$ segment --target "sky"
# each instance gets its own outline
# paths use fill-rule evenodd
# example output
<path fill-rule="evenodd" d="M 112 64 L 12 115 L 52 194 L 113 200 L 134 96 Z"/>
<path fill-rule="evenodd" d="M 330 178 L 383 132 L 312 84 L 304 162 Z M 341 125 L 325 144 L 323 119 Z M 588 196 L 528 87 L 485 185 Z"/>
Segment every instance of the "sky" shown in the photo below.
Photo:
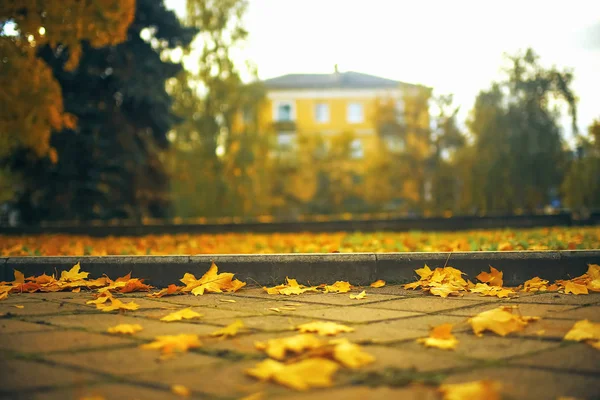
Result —
<path fill-rule="evenodd" d="M 433 87 L 436 94 L 454 93 L 455 104 L 461 107 L 459 117 L 463 122 L 472 108 L 477 93 L 502 77 L 503 53 L 513 54 L 530 46 L 541 56 L 542 65 L 573 68 L 575 76 L 573 87 L 579 99 L 579 128 L 583 133 L 594 118 L 600 118 L 600 1 L 586 0 L 559 1 L 519 0 L 452 0 L 250 0 L 244 24 L 250 36 L 237 56 L 251 61 L 257 66 L 259 77 L 265 79 L 291 73 L 332 73 L 336 63 L 341 71 L 355 71 L 411 83 L 417 83 Z M 166 0 L 166 5 L 183 15 L 186 0 Z M 565 130 L 569 138 L 568 119 L 564 118 Z"/>

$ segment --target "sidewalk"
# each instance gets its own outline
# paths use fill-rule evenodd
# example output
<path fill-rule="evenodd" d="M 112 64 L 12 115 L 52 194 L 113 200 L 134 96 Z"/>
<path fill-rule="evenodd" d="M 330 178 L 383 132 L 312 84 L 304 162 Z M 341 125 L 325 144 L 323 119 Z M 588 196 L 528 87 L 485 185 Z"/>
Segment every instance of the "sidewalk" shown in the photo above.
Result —
<path fill-rule="evenodd" d="M 560 340 L 578 319 L 600 322 L 600 293 L 579 296 L 554 293 L 521 293 L 517 299 L 500 299 L 469 294 L 459 298 L 441 298 L 403 289 L 399 286 L 387 286 L 379 289 L 366 288 L 368 297 L 362 300 L 351 300 L 347 294 L 304 293 L 298 296 L 269 295 L 260 288 L 244 288 L 234 294 L 216 294 L 173 296 L 154 299 L 146 297 L 146 293 L 132 293 L 121 297 L 139 303 L 140 309 L 123 314 L 102 312 L 84 303 L 92 298 L 91 293 L 54 293 L 15 294 L 0 303 L 0 397 L 10 399 L 77 399 L 94 396 L 110 399 L 181 399 L 169 389 L 173 384 L 183 385 L 192 390 L 191 398 L 234 399 L 261 392 L 264 398 L 309 399 L 440 399 L 437 389 L 440 383 L 456 383 L 484 379 L 500 381 L 503 399 L 555 399 L 561 396 L 597 399 L 600 395 L 600 352 L 585 344 Z M 298 392 L 273 383 L 262 383 L 243 373 L 266 357 L 254 348 L 254 342 L 297 334 L 291 330 L 297 325 L 315 320 L 336 321 L 355 328 L 355 332 L 338 335 L 362 344 L 364 350 L 376 358 L 375 362 L 357 370 L 339 369 L 334 378 L 334 387 Z M 467 317 L 498 306 L 517 304 L 522 314 L 543 317 L 522 332 L 503 337 L 488 332 L 481 338 L 475 336 L 466 322 Z M 161 362 L 158 351 L 138 348 L 156 336 L 192 333 L 200 335 L 203 346 Z M 430 326 L 452 322 L 459 344 L 455 352 L 423 347 L 414 339 L 427 336 Z M 210 333 L 239 319 L 250 329 L 230 339 L 210 338 Z M 187 306 L 202 314 L 203 318 L 178 322 L 160 322 L 159 318 Z M 108 334 L 107 327 L 125 323 L 142 325 L 144 329 L 131 336 Z M 269 310 L 296 302 L 295 310 Z"/>

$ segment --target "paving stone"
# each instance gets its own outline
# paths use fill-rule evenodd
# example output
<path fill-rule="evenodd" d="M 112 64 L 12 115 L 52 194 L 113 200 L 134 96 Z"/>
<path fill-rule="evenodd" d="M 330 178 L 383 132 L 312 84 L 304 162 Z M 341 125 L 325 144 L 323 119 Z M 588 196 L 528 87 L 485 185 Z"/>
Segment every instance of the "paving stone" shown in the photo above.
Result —
<path fill-rule="evenodd" d="M 175 368 L 187 367 L 192 368 L 202 366 L 215 366 L 223 361 L 218 358 L 192 352 L 187 352 L 182 354 L 178 354 L 173 357 L 163 361 L 158 358 L 162 355 L 159 350 L 148 350 L 137 347 L 123 349 L 90 351 L 81 352 L 73 354 L 68 353 L 54 354 L 44 356 L 44 358 L 58 364 L 82 368 L 84 370 L 114 375 L 118 376 L 153 371 L 158 371 L 163 372 Z"/>
<path fill-rule="evenodd" d="M 501 392 L 502 398 L 519 399 L 554 400 L 562 396 L 570 396 L 574 398 L 588 399 L 597 398 L 600 385 L 600 377 L 588 376 L 528 368 L 510 367 L 499 367 L 495 368 L 479 368 L 463 373 L 454 374 L 447 378 L 444 383 L 461 383 L 484 379 L 496 380 L 502 384 Z"/>
<path fill-rule="evenodd" d="M 511 336 L 503 337 L 493 334 L 485 334 L 480 338 L 471 333 L 457 333 L 455 335 L 459 342 L 458 346 L 454 352 L 464 357 L 485 360 L 499 360 L 548 349 L 555 349 L 561 345 L 557 342 L 538 339 L 528 339 Z M 420 348 L 424 348 L 422 344 L 411 342 L 409 348 L 416 350 Z"/>
<path fill-rule="evenodd" d="M 239 335 L 235 337 L 226 339 L 213 338 L 211 339 L 203 339 L 207 348 L 214 349 L 232 350 L 239 353 L 257 355 L 266 354 L 262 351 L 256 349 L 255 344 L 257 342 L 263 342 L 271 339 L 287 337 L 293 336 L 299 334 L 299 332 L 289 331 L 279 332 L 264 333 Z M 344 333 L 336 337 L 347 337 Z M 323 340 L 328 340 L 330 337 L 323 337 Z"/>
<path fill-rule="evenodd" d="M 419 313 L 403 311 L 399 311 L 371 308 L 363 306 L 358 307 L 336 307 L 318 310 L 311 310 L 305 311 L 301 309 L 296 310 L 294 315 L 309 317 L 318 319 L 322 319 L 350 323 L 360 323 L 373 322 L 391 319 L 395 319 L 419 315 Z"/>
<path fill-rule="evenodd" d="M 12 304 L 0 304 L 0 314 L 6 313 L 19 316 L 36 315 L 59 314 L 70 313 L 78 311 L 85 311 L 86 308 L 79 306 L 62 302 L 34 302 L 30 303 L 23 303 L 24 307 L 22 308 L 17 308 Z"/>
<path fill-rule="evenodd" d="M 17 352 L 30 353 L 38 353 L 86 349 L 98 347 L 121 346 L 136 343 L 131 340 L 126 338 L 79 331 L 72 331 L 53 330 L 44 332 L 30 332 L 18 334 L 0 334 L 0 348 Z"/>
<path fill-rule="evenodd" d="M 99 378 L 93 374 L 38 362 L 14 359 L 10 359 L 2 358 L 0 353 L 0 388 L 0 393 L 13 391 L 22 393 L 23 390 L 30 390 L 40 388 L 47 388 L 65 385 L 72 385 L 80 387 L 86 387 L 88 383 Z"/>
<path fill-rule="evenodd" d="M 288 297 L 290 302 L 305 303 L 315 303 L 328 305 L 357 306 L 391 300 L 398 299 L 399 296 L 388 295 L 372 293 L 369 288 L 365 288 L 367 296 L 363 299 L 358 300 L 349 298 L 350 293 L 351 294 L 357 295 L 361 291 L 356 290 L 346 293 L 305 293 L 294 297 L 290 296 Z M 276 297 L 284 297 L 279 295 Z"/>
<path fill-rule="evenodd" d="M 402 325 L 414 330 L 421 330 L 428 331 L 433 327 L 446 323 L 449 323 L 453 325 L 453 332 L 470 331 L 471 327 L 467 322 L 467 318 L 458 316 L 438 315 L 427 315 L 404 319 L 405 320 L 400 320 Z"/>
<path fill-rule="evenodd" d="M 6 299 L 2 300 L 2 304 L 10 304 L 33 303 L 44 301 L 44 297 L 38 293 L 10 293 Z"/>
<path fill-rule="evenodd" d="M 216 396 L 225 396 L 233 398 L 239 398 L 260 391 L 266 391 L 265 399 L 275 397 L 275 394 L 286 394 L 293 393 L 293 391 L 277 385 L 266 383 L 262 383 L 244 374 L 245 369 L 254 367 L 259 361 L 253 360 L 254 361 L 230 362 L 211 367 L 206 367 L 175 369 L 167 371 L 156 371 L 137 375 L 132 378 L 140 382 L 160 382 L 168 385 L 181 384 L 194 391 Z"/>
<path fill-rule="evenodd" d="M 569 312 L 553 314 L 551 318 L 561 319 L 565 319 L 580 320 L 587 319 L 594 322 L 600 323 L 600 306 L 581 306 L 583 307 L 573 308 L 568 311 Z"/>
<path fill-rule="evenodd" d="M 443 311 L 445 310 L 471 306 L 482 303 L 481 301 L 467 300 L 460 300 L 429 296 L 423 296 L 390 301 L 370 305 L 368 307 L 394 310 L 415 311 L 429 313 Z"/>
<path fill-rule="evenodd" d="M 266 300 L 262 298 L 243 297 L 238 295 L 237 293 L 233 294 L 215 294 L 211 293 L 203 295 L 197 296 L 189 294 L 183 295 L 169 296 L 153 299 L 153 301 L 162 302 L 187 306 L 216 306 L 218 307 L 231 305 L 235 306 L 238 302 L 241 304 L 252 304 Z M 237 303 L 229 303 L 223 300 L 235 300 Z"/>
<path fill-rule="evenodd" d="M 150 339 L 160 335 L 191 334 L 208 335 L 218 328 L 213 325 L 206 325 L 199 323 L 175 322 L 164 322 L 133 316 L 138 314 L 131 314 L 125 315 L 105 313 L 101 314 L 67 315 L 48 317 L 44 317 L 43 320 L 51 325 L 70 328 L 80 328 L 90 331 L 106 333 L 108 328 L 120 324 L 140 324 L 144 329 L 138 332 L 130 338 L 137 339 Z M 122 336 L 129 338 L 131 336 Z"/>
<path fill-rule="evenodd" d="M 387 400 L 392 399 L 415 400 L 440 400 L 439 394 L 435 388 L 419 385 L 413 385 L 403 388 L 376 387 L 358 386 L 353 386 L 320 390 L 311 390 L 310 395 L 310 400 Z M 308 398 L 306 393 L 297 393 L 295 394 L 286 394 L 284 399 L 291 400 L 299 400 Z"/>
<path fill-rule="evenodd" d="M 115 398 L 126 399 L 163 400 L 179 400 L 182 398 L 167 390 L 161 390 L 148 387 L 116 383 L 106 383 L 91 386 L 62 389 L 27 394 L 27 398 L 33 400 L 56 400 L 93 398 L 117 399 Z"/>
<path fill-rule="evenodd" d="M 196 307 L 191 307 L 192 310 L 201 314 L 202 314 L 202 317 L 196 319 L 186 320 L 186 322 L 193 323 L 200 323 L 203 321 L 218 320 L 236 318 L 257 315 L 257 313 L 236 311 L 224 310 L 212 308 Z M 176 310 L 172 309 L 168 310 L 152 310 L 144 311 L 142 310 L 136 311 L 136 316 L 141 317 L 158 320 L 177 310 L 184 309 L 185 307 L 178 306 L 180 308 Z"/>
<path fill-rule="evenodd" d="M 405 340 L 413 340 L 417 338 L 426 336 L 428 334 L 422 331 L 413 329 L 409 318 L 390 321 L 385 321 L 353 326 L 356 331 L 344 334 L 349 340 L 357 342 L 382 343 L 387 343 Z"/>
<path fill-rule="evenodd" d="M 595 350 L 590 346 L 584 343 L 567 342 L 563 342 L 562 346 L 558 346 L 552 349 L 535 354 L 522 357 L 511 361 L 511 364 L 538 367 L 545 367 L 569 371 L 579 371 L 596 373 L 600 375 L 600 351 Z"/>
<path fill-rule="evenodd" d="M 575 321 L 571 320 L 547 319 L 542 319 L 528 324 L 522 332 L 515 333 L 515 335 L 520 336 L 538 337 L 544 339 L 548 338 L 555 339 L 562 339 L 565 335 L 574 325 Z"/>
<path fill-rule="evenodd" d="M 431 348 L 415 348 L 410 345 L 401 344 L 394 346 L 364 346 L 363 350 L 376 358 L 375 362 L 364 367 L 360 370 L 380 370 L 387 367 L 396 367 L 404 369 L 415 369 L 420 372 L 425 372 L 442 370 L 459 367 L 464 367 L 472 364 L 475 362 L 457 356 L 454 352 Z"/>
<path fill-rule="evenodd" d="M 571 309 L 575 309 L 573 305 L 544 304 L 528 303 L 518 304 L 507 302 L 501 302 L 494 304 L 485 304 L 464 309 L 452 309 L 444 311 L 442 314 L 464 316 L 469 317 L 474 316 L 482 312 L 494 309 L 501 306 L 513 306 L 517 305 L 518 309 L 514 310 L 513 313 L 525 316 L 536 316 L 544 318 L 555 318 L 556 316 L 569 314 Z"/>
<path fill-rule="evenodd" d="M 551 292 L 547 293 L 542 293 L 531 296 L 520 296 L 519 298 L 511 299 L 510 302 L 521 303 L 537 303 L 550 304 L 573 305 L 598 304 L 600 303 L 600 293 L 592 293 L 585 295 L 561 294 L 557 292 Z"/>
<path fill-rule="evenodd" d="M 287 331 L 294 330 L 296 326 L 302 324 L 310 322 L 314 320 L 313 318 L 307 318 L 296 316 L 272 315 L 267 316 L 247 317 L 241 319 L 246 327 L 260 331 L 275 332 Z M 224 319 L 220 320 L 212 320 L 211 323 L 225 326 L 235 322 L 236 319 Z"/>
<path fill-rule="evenodd" d="M 11 334 L 25 332 L 29 332 L 46 331 L 54 329 L 53 327 L 47 325 L 41 324 L 22 321 L 15 319 L 0 319 L 0 334 Z"/>
<path fill-rule="evenodd" d="M 148 309 L 156 309 L 175 310 L 183 307 L 180 306 L 164 302 L 160 302 L 149 299 L 143 298 L 134 298 L 118 295 L 114 296 L 125 302 L 129 302 L 132 301 L 139 305 L 139 310 Z M 69 299 L 65 299 L 61 302 L 80 305 L 86 309 L 96 309 L 96 304 L 86 304 L 87 301 L 95 299 L 90 295 L 82 296 L 84 295 Z"/>

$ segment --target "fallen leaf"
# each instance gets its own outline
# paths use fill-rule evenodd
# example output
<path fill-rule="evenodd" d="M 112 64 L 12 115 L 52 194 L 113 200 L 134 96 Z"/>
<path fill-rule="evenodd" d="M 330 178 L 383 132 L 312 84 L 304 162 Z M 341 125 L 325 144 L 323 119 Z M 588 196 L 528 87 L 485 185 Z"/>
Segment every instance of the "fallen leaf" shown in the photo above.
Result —
<path fill-rule="evenodd" d="M 515 315 L 511 312 L 517 307 L 501 307 L 479 313 L 479 314 L 467 320 L 470 323 L 474 333 L 478 336 L 482 336 L 482 332 L 489 330 L 501 336 L 505 336 L 513 332 L 521 331 L 527 326 L 529 322 L 535 321 L 541 319 L 538 317 L 532 317 Z"/>
<path fill-rule="evenodd" d="M 547 291 L 548 289 L 548 281 L 540 278 L 541 277 L 535 277 L 531 279 L 526 281 L 523 285 L 523 287 L 522 291 L 524 292 L 528 292 Z"/>
<path fill-rule="evenodd" d="M 571 281 L 567 281 L 564 287 L 565 294 L 571 293 L 576 295 L 583 294 L 588 294 L 588 290 L 586 285 L 584 284 L 579 284 Z"/>
<path fill-rule="evenodd" d="M 150 285 L 144 284 L 142 279 L 133 278 L 125 282 L 125 285 L 118 291 L 121 293 L 128 293 L 138 291 L 149 291 L 151 287 Z"/>
<path fill-rule="evenodd" d="M 24 308 L 24 305 L 14 305 L 15 308 L 22 309 Z"/>
<path fill-rule="evenodd" d="M 386 282 L 382 280 L 378 280 L 370 284 L 370 287 L 374 288 L 378 288 L 383 287 L 386 285 Z"/>
<path fill-rule="evenodd" d="M 587 320 L 581 320 L 576 322 L 569 332 L 564 336 L 564 340 L 573 341 L 586 341 L 586 343 L 599 350 L 600 350 L 600 323 L 594 323 Z"/>
<path fill-rule="evenodd" d="M 73 266 L 69 271 L 62 271 L 61 273 L 60 280 L 70 282 L 86 279 L 90 273 L 86 272 L 79 272 L 80 270 L 80 264 L 79 262 Z"/>
<path fill-rule="evenodd" d="M 333 346 L 333 358 L 347 368 L 355 369 L 371 363 L 375 361 L 375 358 L 370 354 L 363 351 L 359 345 L 352 343 L 345 338 L 329 341 Z"/>
<path fill-rule="evenodd" d="M 157 336 L 153 342 L 141 345 L 140 347 L 144 349 L 152 349 L 161 350 L 163 354 L 170 354 L 174 352 L 185 352 L 191 348 L 196 348 L 202 345 L 197 335 L 193 334 L 181 334 L 177 335 Z"/>
<path fill-rule="evenodd" d="M 236 300 L 230 299 L 219 299 L 219 301 L 224 302 L 232 303 L 236 303 Z"/>
<path fill-rule="evenodd" d="M 511 295 L 517 295 L 512 289 L 504 288 L 500 286 L 490 286 L 486 283 L 478 283 L 473 287 L 468 290 L 473 293 L 479 293 L 483 296 L 488 296 L 502 298 L 507 298 Z"/>
<path fill-rule="evenodd" d="M 298 295 L 307 292 L 311 291 L 315 292 L 318 291 L 318 287 L 306 287 L 308 286 L 298 284 L 297 280 L 286 277 L 286 283 L 284 284 L 269 288 L 263 287 L 266 292 L 271 295 L 279 294 L 286 295 Z"/>
<path fill-rule="evenodd" d="M 112 293 L 108 292 L 102 292 L 95 298 L 97 299 L 87 301 L 86 304 L 96 304 L 96 305 L 104 303 L 107 301 L 112 299 L 113 297 Z"/>
<path fill-rule="evenodd" d="M 123 302 L 118 299 L 110 297 L 109 299 L 112 304 L 108 305 L 107 302 L 96 304 L 96 308 L 101 310 L 104 312 L 108 312 L 118 310 L 137 310 L 140 306 L 133 301 L 126 303 Z"/>
<path fill-rule="evenodd" d="M 298 390 L 306 390 L 313 387 L 328 387 L 332 385 L 332 376 L 339 368 L 338 364 L 330 360 L 319 358 L 310 358 L 291 364 L 286 364 L 270 359 L 265 360 L 257 364 L 254 368 L 248 369 L 244 372 L 249 375 L 264 381 L 271 380 L 287 387 Z"/>
<path fill-rule="evenodd" d="M 325 293 L 345 293 L 350 291 L 352 287 L 349 282 L 345 281 L 337 281 L 332 285 L 325 285 L 324 290 Z"/>
<path fill-rule="evenodd" d="M 309 349 L 315 349 L 325 344 L 320 339 L 310 334 L 300 334 L 295 336 L 280 338 L 269 339 L 265 342 L 255 342 L 255 347 L 259 350 L 265 351 L 269 357 L 280 360 L 284 359 L 287 352 L 300 353 Z"/>
<path fill-rule="evenodd" d="M 175 394 L 184 397 L 189 397 L 191 393 L 190 389 L 183 385 L 177 384 L 171 386 L 171 392 Z"/>
<path fill-rule="evenodd" d="M 443 384 L 439 387 L 439 391 L 443 394 L 443 400 L 500 400 L 500 396 L 499 391 L 501 386 L 498 382 L 487 380 L 455 384 Z"/>
<path fill-rule="evenodd" d="M 183 287 L 178 286 L 174 284 L 170 284 L 167 288 L 164 288 L 157 292 L 148 295 L 148 297 L 159 298 L 164 297 L 162 296 L 173 295 L 179 293 Z"/>
<path fill-rule="evenodd" d="M 211 336 L 228 337 L 232 337 L 237 335 L 238 331 L 245 328 L 244 323 L 240 320 L 238 320 L 233 323 L 223 328 L 211 333 Z"/>
<path fill-rule="evenodd" d="M 350 299 L 356 299 L 358 300 L 363 299 L 367 297 L 366 291 L 364 289 L 362 292 L 357 295 L 351 294 L 349 295 Z"/>
<path fill-rule="evenodd" d="M 491 286 L 497 286 L 502 287 L 503 283 L 503 273 L 494 268 L 495 267 L 490 266 L 490 273 L 485 272 L 481 272 L 476 278 L 482 282 L 490 285 Z"/>
<path fill-rule="evenodd" d="M 452 324 L 447 323 L 432 328 L 429 337 L 425 338 L 420 338 L 416 341 L 423 344 L 427 347 L 433 347 L 446 350 L 454 350 L 458 344 L 458 341 L 455 336 L 451 334 L 452 328 Z"/>
<path fill-rule="evenodd" d="M 202 295 L 206 292 L 208 293 L 235 292 L 247 284 L 246 283 L 233 278 L 234 274 L 232 273 L 218 273 L 218 268 L 214 262 L 213 262 L 208 270 L 198 281 L 193 274 L 187 273 L 184 276 L 180 281 L 186 285 L 182 290 L 184 292 L 190 292 L 195 295 Z"/>
<path fill-rule="evenodd" d="M 274 311 L 280 313 L 283 311 L 279 308 L 275 307 L 271 307 L 270 309 L 269 307 L 269 310 Z"/>
<path fill-rule="evenodd" d="M 203 316 L 203 315 L 199 313 L 194 311 L 190 308 L 186 308 L 169 314 L 161 318 L 160 320 L 166 322 L 179 321 L 185 319 L 190 319 L 199 318 Z"/>
<path fill-rule="evenodd" d="M 323 336 L 333 336 L 339 334 L 337 333 L 353 332 L 354 328 L 332 322 L 326 321 L 314 321 L 312 322 L 303 324 L 296 327 L 301 333 L 316 333 Z"/>
<path fill-rule="evenodd" d="M 107 331 L 110 333 L 130 334 L 134 334 L 144 329 L 143 328 L 142 326 L 138 324 L 121 324 L 111 327 L 109 327 Z"/>
<path fill-rule="evenodd" d="M 75 293 L 79 293 L 81 289 L 81 287 L 78 287 L 71 290 L 73 291 L 71 292 Z"/>

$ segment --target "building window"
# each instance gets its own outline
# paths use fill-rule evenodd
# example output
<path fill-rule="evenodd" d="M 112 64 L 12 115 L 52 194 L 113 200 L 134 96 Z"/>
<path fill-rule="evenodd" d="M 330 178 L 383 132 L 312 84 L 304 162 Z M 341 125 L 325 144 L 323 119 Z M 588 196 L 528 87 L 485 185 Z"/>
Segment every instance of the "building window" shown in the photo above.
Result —
<path fill-rule="evenodd" d="M 363 106 L 361 103 L 351 103 L 349 104 L 348 105 L 347 114 L 347 118 L 348 122 L 353 123 L 361 123 L 364 121 L 364 117 Z"/>
<path fill-rule="evenodd" d="M 295 137 L 296 137 L 295 133 L 289 132 L 279 132 L 277 135 L 277 146 L 280 151 L 288 151 L 292 150 L 295 144 Z"/>
<path fill-rule="evenodd" d="M 320 123 L 326 123 L 330 121 L 329 105 L 324 103 L 318 103 L 315 107 L 315 120 Z"/>
<path fill-rule="evenodd" d="M 290 102 L 279 102 L 276 106 L 276 113 L 275 117 L 276 121 L 292 121 L 293 119 L 293 110 L 292 103 Z"/>
<path fill-rule="evenodd" d="M 360 139 L 353 139 L 350 145 L 350 155 L 352 159 L 362 159 L 364 156 L 364 150 L 362 142 Z"/>

